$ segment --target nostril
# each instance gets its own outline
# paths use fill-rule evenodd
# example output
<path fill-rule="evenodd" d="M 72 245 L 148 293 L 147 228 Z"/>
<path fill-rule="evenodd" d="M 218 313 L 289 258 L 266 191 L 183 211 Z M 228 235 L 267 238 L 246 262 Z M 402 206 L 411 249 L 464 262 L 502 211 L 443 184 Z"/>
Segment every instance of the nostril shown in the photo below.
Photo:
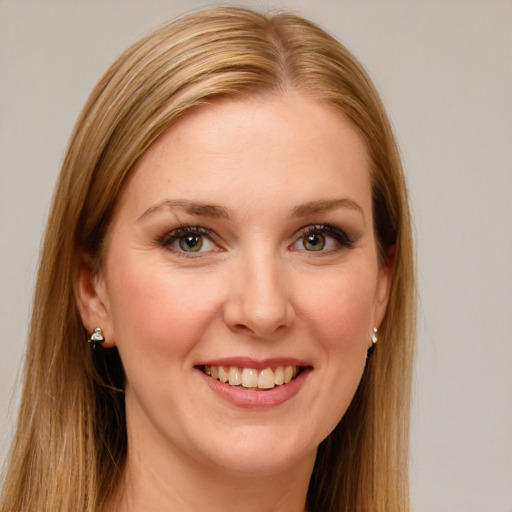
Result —
<path fill-rule="evenodd" d="M 223 314 L 225 323 L 233 332 L 265 338 L 280 334 L 289 328 L 295 317 L 295 313 L 291 305 L 288 301 L 284 301 L 264 304 L 249 300 L 251 298 L 244 297 L 237 301 L 233 301 L 226 305 Z"/>
<path fill-rule="evenodd" d="M 248 335 L 260 338 L 270 338 L 279 335 L 287 329 L 287 326 L 283 324 L 276 325 L 264 325 L 260 323 L 254 324 L 251 326 L 241 323 L 237 323 L 229 326 L 232 331 L 236 333 L 244 335 Z"/>
<path fill-rule="evenodd" d="M 232 326 L 232 329 L 236 331 L 248 331 L 252 332 L 252 329 L 251 329 L 246 325 L 239 323 Z"/>

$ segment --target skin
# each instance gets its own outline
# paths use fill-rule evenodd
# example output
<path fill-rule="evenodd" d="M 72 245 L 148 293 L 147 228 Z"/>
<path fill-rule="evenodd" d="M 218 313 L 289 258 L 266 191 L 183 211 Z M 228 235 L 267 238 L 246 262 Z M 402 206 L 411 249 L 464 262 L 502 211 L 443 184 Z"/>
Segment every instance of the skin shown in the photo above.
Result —
<path fill-rule="evenodd" d="M 373 327 L 381 324 L 388 299 L 391 270 L 379 266 L 372 217 L 369 155 L 362 137 L 345 117 L 325 105 L 290 91 L 284 94 L 251 99 L 218 101 L 190 113 L 158 139 L 140 159 L 120 197 L 107 235 L 102 269 L 96 275 L 84 261 L 77 283 L 77 298 L 83 321 L 90 331 L 100 324 L 107 341 L 118 346 L 126 374 L 126 406 L 128 437 L 128 459 L 123 484 L 109 504 L 108 510 L 195 511 L 302 511 L 318 445 L 338 423 L 353 397 L 363 372 Z M 279 406 L 253 409 L 237 407 L 211 390 L 196 364 L 218 358 L 246 356 L 258 360 L 275 357 L 291 357 L 306 362 L 310 370 L 297 394 Z M 202 236 L 202 251 L 189 253 L 180 248 L 180 239 L 168 234 L 183 226 L 199 226 L 212 232 Z M 301 230 L 308 226 L 328 224 L 346 233 L 350 247 L 320 229 L 308 232 L 326 242 L 322 250 L 312 251 Z M 165 204 L 169 200 L 215 205 L 218 210 L 208 210 Z"/>

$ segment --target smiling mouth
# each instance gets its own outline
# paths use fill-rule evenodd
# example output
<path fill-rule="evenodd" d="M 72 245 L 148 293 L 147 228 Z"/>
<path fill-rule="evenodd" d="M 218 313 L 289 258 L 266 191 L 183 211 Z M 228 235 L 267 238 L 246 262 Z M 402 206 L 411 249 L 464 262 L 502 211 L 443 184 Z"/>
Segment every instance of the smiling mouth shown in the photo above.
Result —
<path fill-rule="evenodd" d="M 253 368 L 230 366 L 224 366 L 204 365 L 199 367 L 205 374 L 214 379 L 230 385 L 236 387 L 254 390 L 267 390 L 287 384 L 296 378 L 302 371 L 304 367 L 296 366 L 280 366 L 258 370 Z"/>

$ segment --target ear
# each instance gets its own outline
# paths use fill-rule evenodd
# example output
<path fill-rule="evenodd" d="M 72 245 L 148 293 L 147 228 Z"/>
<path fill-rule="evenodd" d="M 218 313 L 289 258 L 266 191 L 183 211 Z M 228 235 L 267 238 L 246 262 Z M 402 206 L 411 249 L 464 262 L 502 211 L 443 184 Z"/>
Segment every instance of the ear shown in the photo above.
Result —
<path fill-rule="evenodd" d="M 377 283 L 373 316 L 373 326 L 378 328 L 384 319 L 389 301 L 392 280 L 394 268 L 395 254 L 395 244 L 389 248 L 385 262 L 380 266 Z"/>
<path fill-rule="evenodd" d="M 74 293 L 77 306 L 82 322 L 88 333 L 92 333 L 96 327 L 101 327 L 106 341 L 101 344 L 106 348 L 115 346 L 107 291 L 105 280 L 101 272 L 95 268 L 94 261 L 90 255 L 82 254 L 80 258 L 74 281 Z"/>

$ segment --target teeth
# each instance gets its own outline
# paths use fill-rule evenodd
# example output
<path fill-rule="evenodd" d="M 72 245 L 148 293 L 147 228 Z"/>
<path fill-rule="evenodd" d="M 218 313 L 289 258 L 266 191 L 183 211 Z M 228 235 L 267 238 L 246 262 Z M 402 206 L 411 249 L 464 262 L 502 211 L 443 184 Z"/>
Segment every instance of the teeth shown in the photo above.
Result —
<path fill-rule="evenodd" d="M 283 367 L 281 366 L 275 369 L 274 373 L 275 385 L 280 385 L 284 384 L 284 374 Z"/>
<path fill-rule="evenodd" d="M 263 389 L 269 389 L 274 387 L 275 385 L 274 373 L 270 368 L 266 368 L 268 369 L 261 370 L 258 377 L 258 388 Z"/>
<path fill-rule="evenodd" d="M 291 381 L 293 377 L 294 369 L 292 366 L 286 366 L 288 367 L 284 367 L 284 382 L 287 383 Z M 212 369 L 213 371 L 213 366 Z"/>
<path fill-rule="evenodd" d="M 219 370 L 218 372 L 219 376 L 219 380 L 223 382 L 228 382 L 229 378 L 229 374 L 224 367 L 220 366 L 219 365 Z"/>
<path fill-rule="evenodd" d="M 259 371 L 253 368 L 240 368 L 233 366 L 229 367 L 208 365 L 203 368 L 205 373 L 215 379 L 233 386 L 242 386 L 246 388 L 270 389 L 288 383 L 299 374 L 299 368 L 295 366 L 279 366 L 275 368 L 267 368 Z"/>
<path fill-rule="evenodd" d="M 233 366 L 232 365 L 229 369 L 229 384 L 233 386 L 240 385 L 241 383 L 241 374 L 238 368 Z"/>
<path fill-rule="evenodd" d="M 246 387 L 247 388 L 253 388 L 258 387 L 258 374 L 257 370 L 250 368 L 244 368 L 242 372 L 242 386 Z"/>

